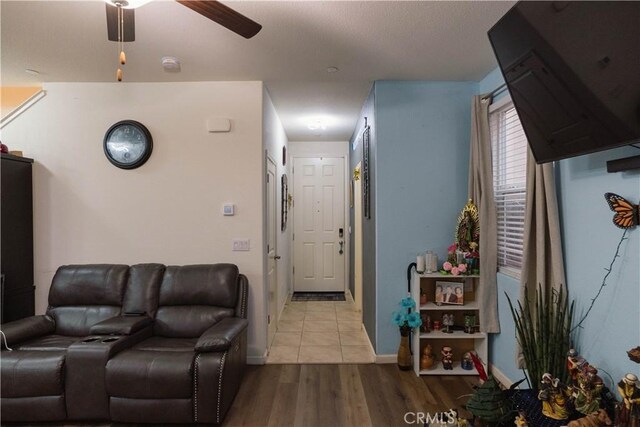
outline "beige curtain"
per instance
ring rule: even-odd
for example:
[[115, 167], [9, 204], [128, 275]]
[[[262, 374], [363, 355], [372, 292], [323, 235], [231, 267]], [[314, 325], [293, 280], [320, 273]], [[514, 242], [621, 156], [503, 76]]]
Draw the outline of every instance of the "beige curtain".
[[480, 243], [479, 247], [480, 259], [480, 284], [476, 292], [476, 298], [479, 304], [479, 313], [483, 332], [494, 333], [500, 332], [497, 305], [497, 225], [496, 210], [493, 191], [493, 176], [489, 116], [490, 97], [480, 95], [473, 98], [472, 107], [471, 147], [469, 169], [468, 194], [478, 208], [480, 223]]
[[[536, 289], [539, 285], [546, 296], [554, 289], [558, 290], [565, 285], [565, 276], [555, 180], [554, 166], [553, 162], [537, 165], [533, 156], [529, 149], [527, 164], [526, 204], [525, 223], [523, 247], [523, 264], [521, 272], [521, 287], [520, 300], [527, 296], [534, 302]], [[518, 354], [518, 365], [523, 368], [524, 362], [521, 354]]]

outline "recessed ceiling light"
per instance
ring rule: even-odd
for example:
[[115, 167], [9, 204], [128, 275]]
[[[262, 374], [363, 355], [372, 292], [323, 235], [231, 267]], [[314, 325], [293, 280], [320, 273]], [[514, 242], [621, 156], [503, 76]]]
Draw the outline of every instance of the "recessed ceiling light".
[[25, 72], [28, 74], [36, 76], [40, 74], [40, 72], [36, 70], [32, 69], [25, 69]]
[[161, 62], [163, 67], [166, 72], [169, 72], [176, 73], [181, 71], [181, 66], [180, 62], [177, 58], [168, 56], [162, 58]]
[[330, 73], [335, 73], [339, 71], [339, 68], [338, 68], [334, 66], [331, 66], [327, 68], [327, 72]]

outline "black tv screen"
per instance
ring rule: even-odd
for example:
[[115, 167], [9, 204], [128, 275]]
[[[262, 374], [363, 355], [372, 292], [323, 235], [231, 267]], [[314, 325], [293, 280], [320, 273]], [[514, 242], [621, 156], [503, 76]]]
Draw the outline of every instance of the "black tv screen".
[[640, 141], [640, 1], [520, 1], [487, 33], [537, 163], [543, 163], [607, 149]]

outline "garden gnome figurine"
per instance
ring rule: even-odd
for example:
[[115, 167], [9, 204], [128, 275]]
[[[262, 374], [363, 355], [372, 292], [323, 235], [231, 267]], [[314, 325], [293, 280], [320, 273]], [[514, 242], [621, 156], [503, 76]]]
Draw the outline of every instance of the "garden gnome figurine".
[[636, 375], [629, 373], [617, 384], [619, 393], [623, 400], [619, 418], [618, 421], [618, 427], [640, 427], [640, 383]]
[[421, 359], [421, 364], [420, 362], [421, 369], [430, 369], [434, 366], [435, 362], [435, 358], [433, 354], [432, 347], [431, 345], [427, 344], [424, 349], [423, 352]]
[[559, 379], [555, 378], [549, 373], [545, 373], [542, 377], [541, 386], [538, 395], [538, 399], [542, 401], [542, 413], [547, 417], [558, 420], [564, 420], [568, 418], [569, 414], [567, 407], [567, 391], [564, 385], [559, 382]]
[[446, 370], [453, 370], [453, 352], [451, 347], [447, 346], [443, 347], [441, 351], [443, 368]]

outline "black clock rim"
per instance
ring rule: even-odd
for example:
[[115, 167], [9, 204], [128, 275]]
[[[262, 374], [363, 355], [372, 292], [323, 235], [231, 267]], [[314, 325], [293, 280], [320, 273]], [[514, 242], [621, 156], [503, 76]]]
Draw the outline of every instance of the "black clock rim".
[[[122, 120], [112, 125], [105, 134], [103, 141], [103, 150], [108, 160], [115, 166], [122, 169], [134, 169], [143, 165], [150, 157], [153, 150], [153, 140], [151, 134], [144, 124], [134, 120]], [[144, 154], [136, 161], [132, 163], [125, 163], [119, 162], [112, 157], [107, 147], [110, 134], [117, 128], [124, 125], [130, 125], [139, 129], [145, 136], [147, 142]]]

